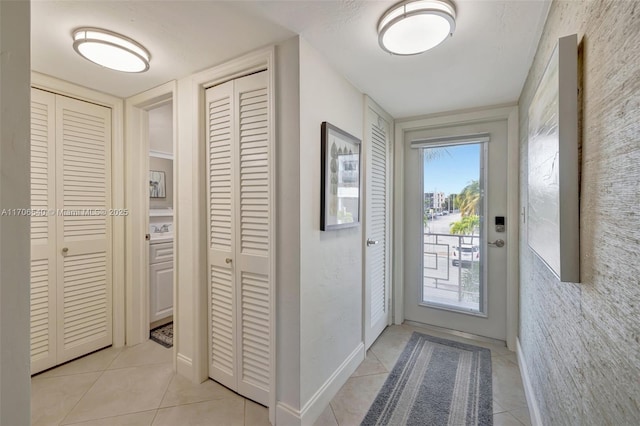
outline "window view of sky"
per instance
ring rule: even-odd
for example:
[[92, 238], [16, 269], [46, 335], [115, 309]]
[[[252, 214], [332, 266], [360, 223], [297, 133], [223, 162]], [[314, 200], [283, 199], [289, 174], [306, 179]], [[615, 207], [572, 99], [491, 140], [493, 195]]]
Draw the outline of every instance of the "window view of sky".
[[425, 149], [425, 151], [436, 150], [435, 158], [431, 158], [426, 151], [424, 157], [424, 192], [443, 192], [447, 196], [451, 194], [459, 194], [465, 186], [473, 180], [477, 180], [479, 176], [480, 162], [480, 144], [469, 144], [439, 148]]

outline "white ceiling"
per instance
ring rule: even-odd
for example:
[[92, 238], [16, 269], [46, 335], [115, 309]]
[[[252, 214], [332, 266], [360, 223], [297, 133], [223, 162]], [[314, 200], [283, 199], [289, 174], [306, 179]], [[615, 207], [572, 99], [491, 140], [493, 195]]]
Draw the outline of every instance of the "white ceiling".
[[[392, 56], [382, 51], [377, 43], [376, 24], [383, 12], [396, 1], [347, 0], [249, 1], [50, 1], [34, 0], [32, 4], [32, 68], [37, 71], [121, 97], [127, 97], [169, 81], [226, 61], [247, 52], [300, 34], [327, 58], [332, 65], [363, 92], [368, 94], [396, 118], [512, 102], [517, 100], [532, 61], [551, 0], [456, 0], [457, 26], [453, 37], [431, 51], [412, 57]], [[72, 48], [71, 31], [80, 26], [96, 26], [124, 34], [143, 44], [152, 53], [151, 70], [142, 74], [125, 74], [101, 68], [79, 57]]]

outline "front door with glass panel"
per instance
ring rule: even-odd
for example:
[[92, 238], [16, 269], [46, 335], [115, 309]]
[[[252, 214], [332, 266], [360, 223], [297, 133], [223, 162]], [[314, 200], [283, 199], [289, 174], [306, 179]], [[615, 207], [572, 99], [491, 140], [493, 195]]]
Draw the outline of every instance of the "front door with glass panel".
[[505, 240], [507, 146], [506, 121], [432, 129], [408, 133], [405, 142], [405, 263], [405, 319], [503, 340], [506, 336], [506, 249], [503, 244]]

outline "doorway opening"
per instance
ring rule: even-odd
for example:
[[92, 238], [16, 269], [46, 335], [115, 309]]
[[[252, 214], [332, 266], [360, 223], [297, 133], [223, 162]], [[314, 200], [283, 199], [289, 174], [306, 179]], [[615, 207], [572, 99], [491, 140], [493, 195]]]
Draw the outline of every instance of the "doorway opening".
[[423, 174], [421, 195], [423, 199], [422, 207], [423, 229], [422, 283], [420, 304], [428, 306], [474, 314], [486, 314], [486, 289], [484, 272], [485, 268], [483, 220], [484, 214], [484, 157], [485, 147], [483, 142], [422, 148]]
[[148, 110], [148, 133], [149, 145], [148, 172], [149, 180], [143, 185], [148, 186], [148, 225], [149, 243], [148, 282], [149, 330], [158, 330], [151, 335], [152, 339], [165, 346], [170, 346], [173, 342], [172, 324], [173, 320], [174, 244], [173, 198], [174, 191], [173, 168], [173, 101], [169, 100]]

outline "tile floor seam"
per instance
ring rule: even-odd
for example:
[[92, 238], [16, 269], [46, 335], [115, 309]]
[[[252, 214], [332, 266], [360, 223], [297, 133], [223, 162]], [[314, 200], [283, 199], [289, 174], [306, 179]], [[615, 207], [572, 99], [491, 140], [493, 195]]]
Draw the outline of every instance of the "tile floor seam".
[[[106, 370], [102, 370], [95, 380], [85, 391], [75, 404], [66, 412], [64, 417], [58, 422], [58, 425], [65, 425], [65, 421], [69, 415], [78, 405], [87, 394], [95, 385], [98, 381], [104, 374]], [[76, 376], [82, 374], [88, 374], [86, 373], [76, 373], [78, 374], [68, 375], [71, 376]]]
[[329, 407], [334, 419], [336, 424], [339, 426], [341, 426], [338, 423], [337, 417], [331, 404], [332, 403], [329, 403]]
[[[128, 413], [120, 414], [112, 416], [101, 417], [90, 419], [81, 420], [73, 423], [65, 423], [67, 424], [60, 423], [60, 426], [72, 426], [88, 422], [92, 422], [120, 417], [138, 414], [153, 411], [157, 412], [157, 409], [152, 409], [148, 410], [145, 410], [135, 411]], [[154, 417], [155, 419], [155, 414]]]
[[158, 413], [160, 410], [160, 408], [159, 408], [155, 410], [153, 418], [150, 423], [149, 426], [153, 426], [154, 423], [158, 415]]
[[108, 370], [110, 366], [114, 363], [117, 358], [119, 358], [124, 351], [126, 347], [127, 346], [123, 346], [119, 348], [114, 348], [119, 350], [118, 354], [110, 361], [103, 371], [104, 371]]
[[246, 398], [239, 394], [234, 394], [234, 396], [215, 398], [209, 398], [195, 401], [191, 401], [186, 403], [179, 403], [163, 406], [161, 405], [164, 400], [164, 395], [159, 407], [157, 408], [158, 410], [168, 408], [172, 408], [185, 405], [189, 405], [207, 402], [216, 401], [220, 401], [228, 399], [229, 400], [235, 400], [238, 396], [246, 400]]
[[173, 364], [173, 362], [168, 362], [164, 361], [166, 362], [152, 362], [147, 364], [131, 365], [121, 367], [109, 368], [103, 371], [115, 371], [124, 369], [129, 368], [141, 367], [146, 366], [156, 366], [164, 364]]

